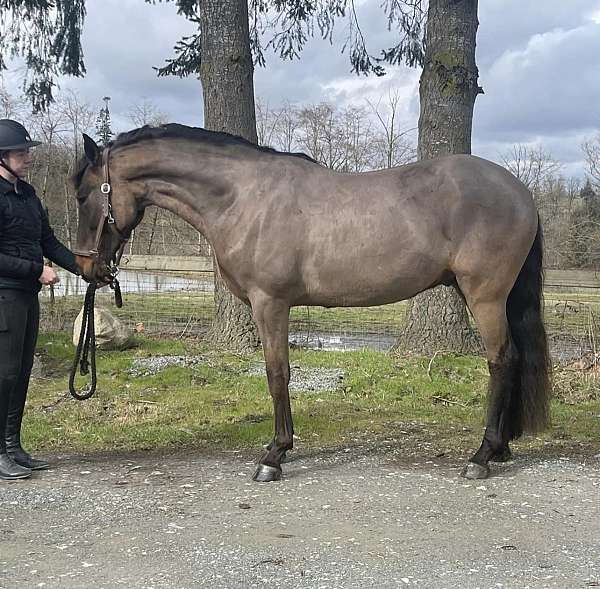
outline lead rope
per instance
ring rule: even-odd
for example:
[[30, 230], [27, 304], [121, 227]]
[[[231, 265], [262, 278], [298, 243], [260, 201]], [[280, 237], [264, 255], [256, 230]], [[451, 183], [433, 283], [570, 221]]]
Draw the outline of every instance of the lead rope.
[[114, 300], [116, 308], [122, 308], [123, 304], [122, 295], [119, 282], [115, 275], [112, 280], [109, 286], [114, 292]]
[[[96, 362], [95, 354], [96, 350], [95, 329], [94, 317], [95, 295], [97, 287], [97, 282], [91, 282], [88, 286], [84, 301], [80, 334], [75, 356], [69, 379], [69, 390], [71, 395], [78, 400], [86, 400], [93, 396], [96, 390], [97, 379]], [[79, 365], [80, 374], [84, 376], [88, 374], [91, 367], [91, 381], [88, 390], [84, 392], [78, 392], [74, 384], [78, 363]], [[115, 304], [118, 308], [122, 308], [122, 296], [119, 281], [114, 277], [110, 285], [114, 292]]]
[[[91, 282], [88, 286], [85, 297], [82, 315], [82, 320], [79, 340], [76, 351], [74, 362], [70, 373], [69, 382], [69, 390], [71, 395], [78, 400], [85, 400], [91, 397], [95, 393], [97, 381], [95, 352], [96, 350], [94, 316], [94, 312], [95, 294], [97, 286], [97, 282]], [[78, 392], [75, 388], [74, 381], [79, 363], [80, 375], [87, 375], [91, 366], [91, 381], [88, 389], [84, 392]]]

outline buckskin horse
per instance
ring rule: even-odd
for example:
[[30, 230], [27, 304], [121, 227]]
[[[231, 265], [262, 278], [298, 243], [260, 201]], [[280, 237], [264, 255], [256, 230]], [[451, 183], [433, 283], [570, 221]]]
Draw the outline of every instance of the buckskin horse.
[[550, 384], [550, 365], [542, 312], [542, 230], [531, 194], [522, 183], [501, 166], [477, 157], [457, 154], [385, 170], [360, 173], [341, 173], [325, 168], [307, 156], [256, 146], [236, 136], [173, 124], [143, 128], [122, 134], [103, 150], [84, 135], [85, 156], [72, 180], [77, 192], [79, 219], [76, 254], [86, 280], [108, 283], [111, 279], [111, 261], [151, 204], [171, 211], [193, 225], [211, 243], [221, 276], [235, 295], [251, 307], [264, 350], [268, 386], [274, 405], [275, 435], [257, 465], [254, 481], [279, 480], [282, 458], [293, 445], [293, 423], [289, 398], [288, 327], [290, 308], [297, 305], [342, 306], [376, 306], [407, 299], [438, 284], [453, 285], [463, 296], [479, 328], [489, 366], [488, 414], [482, 444], [462, 471], [467, 478], [487, 478], [490, 461], [506, 460], [512, 455], [508, 443], [526, 431], [537, 432], [547, 425]]

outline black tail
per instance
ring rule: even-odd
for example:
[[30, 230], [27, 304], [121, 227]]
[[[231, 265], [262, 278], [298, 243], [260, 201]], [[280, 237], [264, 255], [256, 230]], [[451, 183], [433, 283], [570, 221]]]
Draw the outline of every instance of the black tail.
[[549, 420], [549, 403], [551, 388], [551, 373], [552, 369], [543, 319], [543, 238], [541, 225], [538, 217], [538, 227], [535, 239], [524, 264], [509, 295], [507, 305], [507, 313], [512, 339], [519, 354], [516, 386], [512, 397], [510, 421], [513, 438], [519, 437], [524, 431], [533, 432], [540, 431], [547, 427]]

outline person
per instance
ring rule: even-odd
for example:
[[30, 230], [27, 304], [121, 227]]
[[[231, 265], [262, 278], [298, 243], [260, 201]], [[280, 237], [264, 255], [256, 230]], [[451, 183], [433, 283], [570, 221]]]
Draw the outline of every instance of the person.
[[50, 226], [47, 214], [33, 187], [24, 180], [32, 161], [31, 148], [42, 143], [32, 140], [24, 126], [13, 120], [1, 118], [0, 123], [0, 479], [9, 480], [29, 477], [33, 471], [47, 468], [49, 463], [31, 457], [21, 446], [21, 427], [39, 327], [39, 307], [38, 294], [42, 286], [56, 284], [60, 279], [52, 267], [44, 264], [44, 257], [75, 274], [80, 274], [74, 254], [56, 238]]

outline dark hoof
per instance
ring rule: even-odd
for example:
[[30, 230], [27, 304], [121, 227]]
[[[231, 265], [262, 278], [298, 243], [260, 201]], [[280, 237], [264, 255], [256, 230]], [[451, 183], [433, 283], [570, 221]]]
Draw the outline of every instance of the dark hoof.
[[489, 476], [490, 470], [488, 466], [483, 466], [473, 462], [468, 462], [464, 468], [461, 474], [464, 478], [473, 480], [478, 479], [484, 479]]
[[282, 473], [281, 469], [267, 465], [261, 464], [259, 463], [255, 472], [253, 476], [253, 480], [257, 482], [268, 482], [277, 481], [281, 479]]
[[507, 462], [512, 460], [512, 453], [509, 447], [506, 447], [492, 456], [490, 460], [494, 462], [500, 462], [498, 463]]

